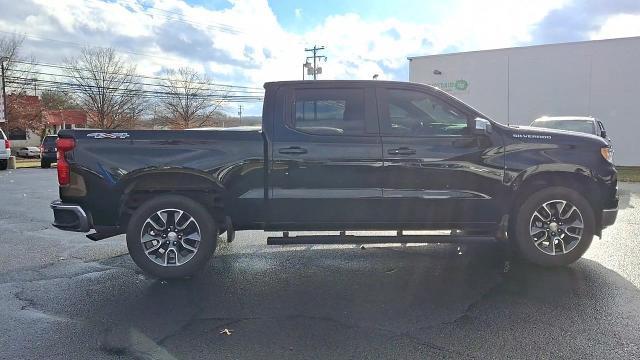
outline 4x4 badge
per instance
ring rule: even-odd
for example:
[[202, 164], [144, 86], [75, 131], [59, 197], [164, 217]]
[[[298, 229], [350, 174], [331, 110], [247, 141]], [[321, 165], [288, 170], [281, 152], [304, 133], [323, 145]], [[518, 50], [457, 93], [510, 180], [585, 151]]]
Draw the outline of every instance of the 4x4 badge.
[[106, 133], [98, 132], [96, 133], [90, 133], [85, 136], [90, 137], [92, 137], [96, 139], [124, 139], [129, 137], [130, 135], [129, 134], [125, 132], [117, 133]]

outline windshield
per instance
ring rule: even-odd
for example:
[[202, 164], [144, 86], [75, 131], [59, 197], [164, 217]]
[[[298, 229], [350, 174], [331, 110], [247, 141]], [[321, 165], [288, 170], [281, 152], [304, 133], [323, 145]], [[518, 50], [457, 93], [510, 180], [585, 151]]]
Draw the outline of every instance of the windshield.
[[593, 121], [589, 120], [535, 120], [530, 126], [535, 127], [564, 130], [592, 134], [596, 133], [595, 132]]
[[43, 144], [48, 145], [53, 145], [55, 142], [57, 138], [57, 136], [46, 136], [43, 141]]

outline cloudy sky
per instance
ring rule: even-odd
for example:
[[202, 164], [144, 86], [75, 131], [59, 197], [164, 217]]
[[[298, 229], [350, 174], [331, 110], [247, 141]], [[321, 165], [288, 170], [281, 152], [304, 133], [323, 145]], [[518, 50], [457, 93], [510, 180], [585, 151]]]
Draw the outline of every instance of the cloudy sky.
[[317, 1], [263, 0], [0, 0], [0, 36], [13, 32], [26, 34], [25, 53], [34, 56], [39, 62], [60, 63], [66, 57], [72, 57], [85, 45], [112, 47], [136, 63], [140, 72], [147, 75], [156, 75], [166, 68], [189, 66], [205, 72], [217, 82], [237, 85], [260, 86], [267, 80], [301, 79], [306, 46], [325, 45], [328, 61], [323, 66], [323, 79], [369, 79], [375, 73], [386, 79], [408, 80], [408, 56], [583, 40], [633, 36], [640, 36], [640, 0], [539, 0], [535, 1], [465, 0], [434, 1], [424, 0], [372, 0], [364, 1], [322, 0]]

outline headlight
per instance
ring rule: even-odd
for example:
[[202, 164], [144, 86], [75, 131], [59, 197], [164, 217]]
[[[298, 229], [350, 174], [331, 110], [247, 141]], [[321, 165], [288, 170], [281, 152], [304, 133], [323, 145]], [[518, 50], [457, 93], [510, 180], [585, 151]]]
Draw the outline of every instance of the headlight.
[[612, 163], [613, 157], [613, 149], [612, 149], [609, 147], [602, 147], [601, 150], [601, 154], [605, 160], [606, 160]]

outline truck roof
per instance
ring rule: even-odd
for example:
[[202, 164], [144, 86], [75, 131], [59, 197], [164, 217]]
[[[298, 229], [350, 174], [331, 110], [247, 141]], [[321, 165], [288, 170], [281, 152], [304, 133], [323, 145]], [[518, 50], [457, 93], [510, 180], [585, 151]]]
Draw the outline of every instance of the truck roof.
[[544, 116], [536, 119], [534, 120], [537, 121], [558, 120], [584, 120], [593, 121], [597, 120], [593, 117], [587, 116]]
[[366, 85], [370, 86], [379, 85], [389, 85], [414, 84], [418, 85], [431, 86], [426, 84], [411, 82], [400, 81], [380, 80], [292, 80], [288, 81], [284, 81], [266, 82], [264, 85], [265, 88], [273, 86], [286, 85], [309, 85], [313, 84], [319, 86], [337, 86], [360, 85], [358, 86]]

